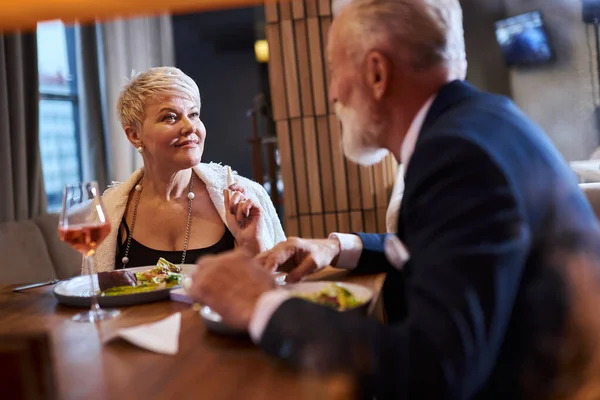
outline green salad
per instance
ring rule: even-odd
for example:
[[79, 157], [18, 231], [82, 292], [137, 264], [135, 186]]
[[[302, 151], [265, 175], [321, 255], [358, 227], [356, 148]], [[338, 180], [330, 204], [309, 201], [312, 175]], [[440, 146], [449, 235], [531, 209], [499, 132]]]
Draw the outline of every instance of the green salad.
[[180, 267], [173, 264], [161, 257], [155, 267], [149, 270], [141, 272], [121, 271], [114, 271], [98, 274], [99, 282], [102, 296], [113, 296], [133, 294], [148, 292], [156, 290], [174, 287], [180, 285], [184, 277]]
[[315, 303], [333, 308], [339, 311], [343, 311], [354, 308], [362, 304], [362, 301], [358, 300], [350, 291], [340, 285], [332, 284], [319, 291], [312, 293], [292, 293], [293, 297], [298, 297]]

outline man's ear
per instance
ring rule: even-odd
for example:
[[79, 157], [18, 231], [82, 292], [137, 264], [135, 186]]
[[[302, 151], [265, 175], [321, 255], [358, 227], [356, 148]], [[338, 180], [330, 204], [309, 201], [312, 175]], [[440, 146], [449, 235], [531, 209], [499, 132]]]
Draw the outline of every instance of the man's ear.
[[128, 140], [134, 145], [134, 147], [138, 148], [143, 145], [140, 139], [139, 136], [137, 129], [131, 126], [127, 126], [123, 128], [125, 129], [124, 130]]
[[375, 100], [381, 100], [386, 93], [390, 85], [392, 68], [390, 60], [381, 52], [377, 50], [372, 50], [367, 53], [365, 58], [363, 70], [365, 81]]

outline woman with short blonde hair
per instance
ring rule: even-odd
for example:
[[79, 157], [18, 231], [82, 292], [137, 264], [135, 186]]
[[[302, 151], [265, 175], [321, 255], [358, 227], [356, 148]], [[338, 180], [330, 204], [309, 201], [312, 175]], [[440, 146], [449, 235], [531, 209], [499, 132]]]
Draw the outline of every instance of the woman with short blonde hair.
[[198, 86], [190, 77], [175, 67], [157, 67], [137, 75], [123, 88], [117, 103], [117, 113], [128, 140], [141, 154], [144, 166], [133, 173], [125, 182], [113, 184], [102, 196], [112, 227], [110, 235], [97, 249], [94, 265], [97, 272], [155, 264], [162, 257], [176, 264], [194, 263], [202, 255], [222, 252], [240, 246], [254, 254], [272, 247], [285, 238], [280, 222], [268, 195], [262, 186], [248, 179], [232, 174], [229, 167], [213, 163], [201, 163], [206, 135], [206, 130], [200, 118], [201, 102]]

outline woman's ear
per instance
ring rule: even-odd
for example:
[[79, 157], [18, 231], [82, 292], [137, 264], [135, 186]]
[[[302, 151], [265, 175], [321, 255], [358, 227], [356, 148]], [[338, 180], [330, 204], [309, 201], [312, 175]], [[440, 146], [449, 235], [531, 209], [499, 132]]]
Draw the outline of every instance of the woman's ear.
[[127, 126], [123, 128], [127, 137], [127, 138], [134, 147], [138, 148], [143, 145], [141, 140], [140, 139], [137, 129], [131, 126]]

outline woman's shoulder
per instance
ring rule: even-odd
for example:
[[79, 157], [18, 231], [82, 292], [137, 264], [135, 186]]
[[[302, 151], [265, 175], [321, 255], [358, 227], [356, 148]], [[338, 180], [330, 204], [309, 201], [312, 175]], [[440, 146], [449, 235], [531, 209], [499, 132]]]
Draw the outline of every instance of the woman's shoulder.
[[123, 182], [119, 181], [112, 181], [106, 188], [103, 193], [102, 196], [103, 200], [114, 197], [115, 193], [118, 193], [123, 184]]
[[141, 175], [141, 170], [137, 170], [132, 174], [124, 181], [113, 181], [109, 184], [105, 190], [102, 195], [103, 202], [107, 205], [120, 200], [124, 197], [128, 197], [130, 192], [135, 184], [139, 179]]

